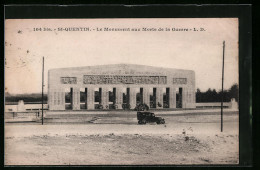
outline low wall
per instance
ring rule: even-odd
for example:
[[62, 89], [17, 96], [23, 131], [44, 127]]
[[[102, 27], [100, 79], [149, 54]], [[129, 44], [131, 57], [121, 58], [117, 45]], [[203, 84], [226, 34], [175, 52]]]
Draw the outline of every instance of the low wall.
[[[196, 108], [217, 108], [221, 107], [221, 103], [219, 102], [214, 102], [210, 103], [197, 103], [195, 104]], [[25, 111], [30, 111], [41, 110], [42, 106], [42, 104], [26, 104], [24, 105]], [[5, 105], [5, 112], [17, 112], [18, 105]], [[224, 102], [223, 105], [224, 108], [228, 108], [237, 107], [237, 103], [235, 102]], [[48, 104], [44, 104], [43, 106], [44, 110], [48, 110]]]
[[[25, 111], [39, 110], [40, 109], [41, 111], [42, 107], [42, 104], [26, 104], [24, 105]], [[5, 112], [17, 112], [18, 110], [18, 105], [5, 105]], [[44, 104], [43, 107], [44, 110], [48, 109], [48, 104]]]
[[[211, 103], [196, 103], [196, 108], [208, 108], [221, 107], [221, 103], [215, 102]], [[230, 102], [223, 102], [223, 107], [231, 108], [232, 107], [232, 103]]]

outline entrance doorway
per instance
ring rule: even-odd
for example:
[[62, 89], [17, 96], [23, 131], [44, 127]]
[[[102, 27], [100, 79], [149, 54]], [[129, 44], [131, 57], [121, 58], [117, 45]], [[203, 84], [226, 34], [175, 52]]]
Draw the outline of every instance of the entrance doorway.
[[176, 91], [176, 108], [182, 108], [182, 97], [183, 89], [181, 88], [176, 89], [179, 91]]
[[95, 109], [103, 109], [101, 104], [101, 100], [102, 88], [95, 88], [94, 93], [94, 103]]
[[166, 93], [164, 93], [163, 98], [163, 108], [169, 108], [169, 104], [170, 92], [170, 88], [166, 88]]
[[86, 110], [87, 108], [87, 88], [80, 88], [80, 109], [82, 110]]
[[136, 92], [136, 105], [138, 105], [142, 103], [142, 99], [141, 88], [138, 88]]
[[130, 88], [126, 88], [126, 89], [123, 93], [123, 102], [122, 107], [125, 111], [125, 109], [130, 109]]
[[113, 90], [109, 89], [108, 91], [109, 95], [109, 100], [108, 98], [109, 102], [108, 100], [109, 109], [118, 109], [116, 107], [118, 106], [115, 106], [116, 102], [116, 88], [111, 89]]
[[73, 108], [72, 109], [73, 105], [73, 100], [72, 102], [73, 98], [73, 88], [66, 88], [65, 91], [65, 110], [72, 110]]
[[152, 88], [152, 94], [150, 96], [150, 108], [156, 108], [156, 88]]

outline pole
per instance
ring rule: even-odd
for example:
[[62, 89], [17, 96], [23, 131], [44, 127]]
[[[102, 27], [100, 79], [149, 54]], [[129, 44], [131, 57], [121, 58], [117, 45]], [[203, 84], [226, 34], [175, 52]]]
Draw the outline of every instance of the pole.
[[44, 58], [43, 56], [43, 60], [42, 73], [42, 126], [43, 124], [43, 103], [44, 97], [43, 93], [44, 89]]
[[221, 132], [223, 132], [223, 96], [224, 96], [223, 92], [224, 78], [224, 61], [225, 47], [225, 41], [223, 41], [223, 56], [222, 71], [222, 90], [221, 105]]

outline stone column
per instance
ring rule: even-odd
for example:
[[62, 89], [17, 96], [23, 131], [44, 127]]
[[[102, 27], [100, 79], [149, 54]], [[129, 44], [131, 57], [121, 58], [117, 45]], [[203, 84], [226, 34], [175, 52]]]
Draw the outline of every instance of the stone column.
[[88, 87], [87, 90], [87, 110], [94, 110], [94, 99], [95, 101], [94, 96], [94, 88], [92, 87]]
[[122, 89], [120, 88], [116, 88], [116, 104], [118, 107], [118, 109], [122, 109], [123, 98]]
[[193, 100], [194, 101], [192, 101], [194, 105], [195, 108], [196, 106], [196, 93], [194, 88], [193, 87], [192, 92], [193, 98], [192, 96]]
[[134, 109], [136, 106], [136, 92], [134, 88], [130, 88], [130, 101], [131, 109]]
[[190, 88], [186, 88], [186, 103], [185, 108], [189, 108], [190, 107], [191, 99], [191, 95], [190, 97], [191, 92], [190, 94]]
[[60, 89], [53, 89], [52, 92], [52, 102], [53, 100], [52, 106], [52, 110], [60, 110], [60, 101], [61, 103], [60, 96]]
[[107, 87], [103, 87], [102, 90], [102, 94], [101, 95], [102, 99], [101, 100], [101, 104], [102, 104], [104, 109], [108, 109], [109, 107], [108, 106], [109, 102], [108, 104], [109, 96], [108, 92], [109, 94], [109, 92]]
[[187, 96], [187, 103], [186, 108], [196, 108], [195, 99], [196, 95], [195, 97], [195, 89], [194, 89], [191, 87], [189, 87], [187, 93], [188, 93]]
[[65, 93], [64, 88], [61, 93], [62, 98], [61, 102], [61, 106], [62, 110], [65, 110]]
[[193, 89], [189, 88], [188, 93], [188, 100], [189, 104], [192, 104], [193, 102], [193, 97], [192, 90]]
[[147, 104], [150, 108], [150, 101], [149, 88], [145, 87], [143, 89], [143, 103]]
[[58, 97], [58, 102], [57, 105], [58, 103], [57, 109], [60, 110], [65, 110], [65, 94], [64, 89], [59, 89], [58, 91], [57, 89]]
[[73, 97], [72, 95], [73, 99], [72, 101], [74, 102], [72, 103], [73, 105], [72, 109], [75, 110], [80, 110], [80, 89], [78, 88], [73, 88]]
[[170, 87], [170, 91], [169, 96], [170, 94], [169, 99], [169, 108], [176, 108], [176, 88], [174, 87]]
[[57, 93], [58, 93], [58, 103], [57, 104], [60, 109], [61, 107], [62, 103], [61, 105], [62, 101], [62, 93], [60, 89], [59, 89]]
[[58, 106], [59, 94], [59, 90], [57, 89], [56, 88], [54, 93], [55, 95], [55, 102], [54, 100], [56, 110], [58, 110]]
[[51, 89], [49, 89], [48, 92], [48, 102], [49, 110], [54, 110], [53, 106], [54, 104], [53, 94], [53, 90]]
[[54, 99], [53, 105], [55, 110], [58, 110], [56, 109], [57, 103], [57, 93], [56, 88], [53, 92], [53, 101]]
[[189, 88], [187, 88], [187, 92], [186, 99], [187, 103], [186, 108], [189, 108], [191, 103], [191, 89]]
[[[163, 88], [161, 87], [157, 87], [156, 90], [156, 108], [163, 108]], [[158, 106], [158, 101], [161, 105], [161, 107]]]

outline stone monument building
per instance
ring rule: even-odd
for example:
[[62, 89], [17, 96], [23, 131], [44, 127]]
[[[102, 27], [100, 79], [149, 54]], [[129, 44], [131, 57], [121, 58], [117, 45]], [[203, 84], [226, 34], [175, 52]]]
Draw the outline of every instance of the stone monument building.
[[124, 64], [118, 64], [114, 65], [89, 66], [83, 67], [51, 69], [48, 73], [48, 100], [49, 110], [92, 110], [97, 109], [101, 104], [103, 109], [122, 109], [123, 105], [128, 104], [130, 109], [134, 109], [137, 104], [147, 104], [149, 107], [157, 109], [170, 108], [195, 108], [195, 75], [194, 71], [177, 69], [165, 68], [140, 65]]

